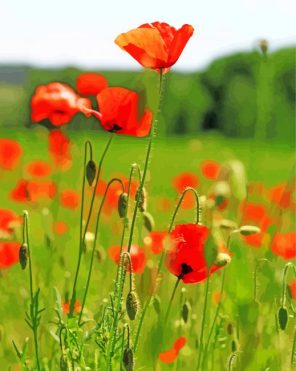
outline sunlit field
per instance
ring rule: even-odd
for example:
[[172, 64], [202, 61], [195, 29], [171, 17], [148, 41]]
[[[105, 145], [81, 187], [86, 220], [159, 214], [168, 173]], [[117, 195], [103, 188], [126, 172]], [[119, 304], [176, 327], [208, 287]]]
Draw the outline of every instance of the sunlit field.
[[219, 58], [201, 71], [184, 73], [170, 72], [195, 33], [194, 25], [184, 24], [178, 29], [162, 21], [143, 24], [118, 35], [114, 44], [141, 66], [139, 71], [83, 71], [75, 67], [45, 68], [25, 66], [0, 66], [0, 233], [0, 345], [0, 370], [47, 370], [76, 371], [80, 370], [125, 371], [143, 370], [250, 371], [287, 371], [296, 368], [296, 277], [295, 184], [295, 87], [292, 82], [295, 70], [295, 50], [289, 47], [270, 51], [268, 39], [260, 39], [253, 50]]

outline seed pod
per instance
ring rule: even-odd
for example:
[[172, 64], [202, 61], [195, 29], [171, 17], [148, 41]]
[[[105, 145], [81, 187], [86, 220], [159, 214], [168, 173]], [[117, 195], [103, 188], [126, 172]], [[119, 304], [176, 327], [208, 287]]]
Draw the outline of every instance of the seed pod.
[[187, 323], [189, 314], [189, 308], [188, 303], [184, 303], [182, 309], [182, 317], [185, 323]]
[[128, 316], [130, 320], [134, 320], [139, 310], [139, 305], [140, 307], [138, 296], [135, 290], [133, 290], [128, 293], [126, 301], [126, 308]]
[[128, 197], [127, 193], [123, 192], [119, 197], [118, 204], [118, 209], [119, 217], [121, 218], [125, 217], [127, 208], [127, 205]]
[[215, 261], [214, 260], [214, 265], [221, 267], [226, 265], [230, 263], [231, 261], [231, 256], [226, 253], [218, 253], [218, 254]]
[[139, 197], [138, 206], [139, 210], [142, 212], [144, 212], [146, 210], [147, 206], [147, 193], [145, 188], [143, 187], [140, 195], [139, 193], [140, 189], [138, 189], [135, 196], [135, 198], [136, 202]]
[[151, 214], [147, 212], [143, 212], [143, 219], [144, 225], [148, 232], [150, 232], [154, 229], [155, 225], [154, 219], [152, 215]]
[[96, 165], [94, 161], [93, 160], [89, 160], [86, 167], [86, 176], [89, 186], [91, 186], [95, 178], [96, 172]]
[[133, 371], [135, 366], [134, 359], [133, 350], [129, 347], [124, 350], [123, 359], [123, 363], [125, 367], [126, 371]]
[[26, 267], [28, 259], [28, 247], [26, 243], [22, 244], [19, 250], [19, 261], [22, 269], [24, 270]]
[[279, 323], [281, 330], [285, 330], [288, 322], [288, 312], [286, 308], [287, 307], [282, 307], [279, 309], [278, 316]]
[[241, 226], [239, 229], [240, 234], [244, 235], [245, 236], [251, 235], [253, 234], [260, 233], [261, 231], [261, 229], [259, 227], [248, 225], [244, 226]]

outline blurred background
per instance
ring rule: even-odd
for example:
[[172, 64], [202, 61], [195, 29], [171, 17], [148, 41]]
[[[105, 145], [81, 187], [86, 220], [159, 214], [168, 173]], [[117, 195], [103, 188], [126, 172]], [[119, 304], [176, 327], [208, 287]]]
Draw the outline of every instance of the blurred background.
[[[213, 1], [198, 3], [193, 0], [185, 0], [176, 5], [166, 1], [153, 0], [140, 6], [138, 2], [131, 0], [123, 2], [101, 2], [90, 0], [79, 2], [53, 0], [49, 2], [13, 0], [2, 5], [0, 31], [3, 36], [0, 52], [0, 128], [5, 128], [30, 126], [29, 101], [37, 85], [55, 81], [65, 82], [74, 87], [76, 79], [81, 71], [97, 71], [106, 76], [110, 84], [133, 88], [137, 88], [143, 79], [143, 70], [133, 59], [114, 44], [115, 36], [148, 21], [165, 21], [178, 28], [185, 23], [192, 24], [196, 31], [186, 47], [181, 57], [168, 76], [166, 96], [163, 107], [166, 125], [162, 132], [166, 135], [195, 135], [203, 131], [215, 131], [231, 137], [255, 138], [262, 140], [275, 140], [289, 147], [294, 146], [295, 130], [294, 120], [295, 84], [295, 39], [293, 31], [293, 5], [292, 1], [245, 1], [227, 0], [220, 4]], [[68, 129], [78, 130], [86, 125], [78, 114]], [[100, 128], [94, 119], [88, 128]], [[154, 72], [147, 73], [152, 85]]]

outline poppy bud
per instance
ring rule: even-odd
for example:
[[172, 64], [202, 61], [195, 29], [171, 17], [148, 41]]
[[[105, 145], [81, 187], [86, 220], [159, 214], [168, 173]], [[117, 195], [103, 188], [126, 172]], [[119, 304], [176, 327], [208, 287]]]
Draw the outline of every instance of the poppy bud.
[[285, 330], [288, 322], [288, 312], [286, 308], [287, 307], [282, 307], [279, 309], [278, 316], [279, 323], [281, 330]]
[[189, 314], [189, 302], [188, 304], [187, 302], [183, 304], [182, 311], [182, 319], [183, 319], [185, 323], [187, 323]]
[[232, 352], [236, 352], [237, 350], [237, 345], [235, 340], [232, 340], [231, 345], [231, 350]]
[[268, 46], [269, 46], [268, 40], [264, 39], [261, 39], [259, 42], [259, 46], [261, 51], [263, 55], [267, 55], [266, 54], [268, 50]]
[[155, 224], [154, 219], [152, 215], [151, 214], [147, 212], [143, 212], [143, 217], [144, 225], [148, 232], [152, 232], [153, 228], [154, 230]]
[[245, 225], [247, 226], [243, 226], [239, 228], [240, 235], [241, 234], [245, 236], [251, 235], [254, 234], [259, 233], [261, 232], [260, 228], [259, 228], [255, 226]]
[[138, 312], [139, 308], [139, 300], [136, 291], [133, 290], [128, 293], [126, 301], [126, 308], [128, 316], [130, 320], [134, 320]]
[[153, 305], [155, 312], [159, 315], [161, 311], [160, 300], [161, 299], [157, 296], [155, 296], [153, 300]]
[[143, 187], [140, 195], [140, 189], [139, 187], [136, 193], [135, 200], [137, 201], [139, 197], [138, 206], [140, 211], [143, 212], [146, 210], [147, 204], [147, 193], [145, 188]]
[[96, 165], [94, 161], [93, 160], [89, 160], [86, 167], [86, 176], [89, 186], [91, 186], [95, 178], [96, 172]]
[[118, 204], [118, 209], [119, 217], [121, 218], [125, 217], [127, 209], [127, 205], [128, 197], [127, 193], [123, 192], [119, 197]]
[[124, 350], [123, 359], [123, 363], [125, 367], [126, 371], [133, 371], [135, 366], [134, 359], [133, 350], [129, 347]]
[[26, 243], [22, 244], [19, 250], [19, 259], [21, 267], [24, 270], [26, 268], [28, 257], [28, 247]]
[[229, 230], [230, 229], [236, 229], [237, 227], [237, 223], [233, 221], [227, 219], [223, 219], [219, 224], [219, 227], [223, 229]]
[[230, 322], [227, 327], [227, 333], [230, 335], [234, 334], [233, 333], [233, 326]]
[[226, 265], [230, 263], [231, 262], [231, 258], [230, 255], [229, 255], [225, 253], [220, 252], [220, 254], [219, 252], [214, 263], [214, 265], [219, 266], [221, 267]]

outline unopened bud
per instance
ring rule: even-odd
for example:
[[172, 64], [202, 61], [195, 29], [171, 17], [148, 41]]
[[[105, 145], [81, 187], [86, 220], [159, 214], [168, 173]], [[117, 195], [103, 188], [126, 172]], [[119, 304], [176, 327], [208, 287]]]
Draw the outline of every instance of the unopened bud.
[[217, 256], [215, 262], [214, 260], [214, 265], [221, 267], [226, 265], [230, 263], [231, 261], [231, 256], [226, 253], [219, 252]]
[[260, 233], [261, 231], [261, 229], [259, 227], [248, 225], [244, 226], [241, 226], [239, 229], [240, 234], [244, 235], [244, 236]]
[[127, 348], [124, 350], [123, 359], [123, 363], [125, 367], [126, 371], [133, 371], [134, 369], [135, 364], [134, 361], [134, 357], [133, 350], [131, 348]]
[[143, 212], [143, 219], [144, 225], [148, 232], [150, 232], [154, 229], [155, 225], [154, 219], [152, 215], [151, 214], [147, 212]]
[[89, 160], [86, 167], [86, 176], [89, 186], [91, 186], [95, 178], [96, 172], [96, 165], [94, 161], [93, 160]]
[[137, 190], [135, 198], [137, 202], [138, 199], [138, 206], [140, 211], [143, 212], [146, 210], [147, 206], [147, 193], [145, 188], [143, 187], [140, 195], [140, 188]]
[[133, 290], [128, 293], [126, 301], [126, 308], [128, 316], [130, 320], [134, 320], [139, 310], [140, 305], [139, 302], [138, 296], [135, 290]]
[[233, 333], [233, 327], [232, 323], [229, 323], [227, 326], [227, 333], [230, 335], [234, 334]]
[[237, 227], [237, 223], [233, 221], [226, 219], [224, 219], [220, 221], [219, 226], [221, 228], [229, 230], [230, 229], [236, 229]]
[[19, 250], [19, 261], [22, 269], [24, 270], [26, 267], [28, 259], [28, 247], [26, 243], [22, 244]]
[[118, 204], [118, 209], [119, 217], [121, 218], [125, 217], [127, 209], [127, 205], [128, 197], [127, 193], [123, 192], [119, 197]]
[[189, 312], [189, 302], [188, 304], [187, 302], [183, 304], [182, 311], [182, 318], [186, 324], [188, 322]]
[[278, 316], [279, 323], [281, 330], [285, 330], [288, 322], [288, 312], [286, 308], [287, 307], [282, 307], [279, 309]]
[[268, 46], [269, 46], [268, 40], [264, 39], [261, 39], [259, 42], [259, 46], [263, 55], [267, 55], [266, 54], [268, 50]]
[[160, 302], [160, 298], [157, 296], [155, 296], [153, 300], [153, 305], [154, 309], [158, 315], [160, 314], [161, 310]]
[[231, 345], [231, 350], [232, 352], [236, 352], [237, 350], [237, 345], [235, 340], [232, 340]]

